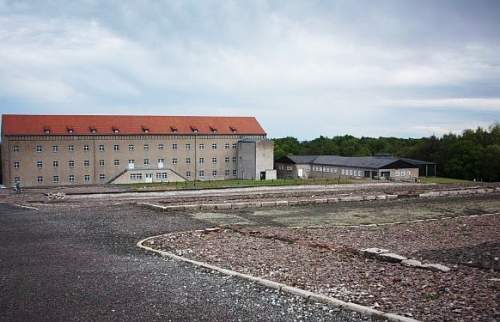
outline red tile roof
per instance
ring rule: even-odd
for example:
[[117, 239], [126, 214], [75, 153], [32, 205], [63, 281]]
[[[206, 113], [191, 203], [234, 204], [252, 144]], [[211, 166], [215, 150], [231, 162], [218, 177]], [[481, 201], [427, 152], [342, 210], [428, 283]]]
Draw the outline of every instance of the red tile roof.
[[[168, 116], [102, 115], [24, 115], [4, 114], [2, 118], [2, 135], [42, 135], [46, 134], [57, 135], [74, 135], [145, 134], [190, 134], [197, 130], [197, 134], [232, 134], [255, 135], [265, 135], [266, 133], [254, 117], [231, 117], [209, 116]], [[95, 133], [91, 130], [95, 128]]]

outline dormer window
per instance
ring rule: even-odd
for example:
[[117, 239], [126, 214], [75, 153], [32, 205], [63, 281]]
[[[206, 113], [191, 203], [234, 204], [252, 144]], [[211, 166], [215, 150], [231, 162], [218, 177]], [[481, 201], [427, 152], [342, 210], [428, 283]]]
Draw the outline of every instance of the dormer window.
[[118, 128], [114, 127], [113, 126], [112, 130], [114, 134], [118, 134], [120, 131]]
[[43, 128], [44, 134], [50, 134], [51, 132], [50, 128], [49, 127], [45, 127]]
[[69, 127], [68, 126], [67, 131], [69, 134], [73, 134], [74, 133], [74, 129], [71, 127]]
[[217, 133], [217, 129], [211, 126], [210, 125], [210, 129], [212, 133]]
[[90, 127], [89, 129], [91, 133], [95, 134], [96, 132], [97, 134], [97, 129], [94, 127]]
[[172, 133], [177, 133], [178, 131], [179, 130], [175, 127], [171, 126], [170, 128]]
[[199, 133], [198, 128], [191, 126], [191, 129], [193, 133], [198, 133], [198, 131]]
[[229, 127], [229, 129], [230, 129], [232, 133], [236, 133], [237, 131], [237, 129], [233, 127]]
[[142, 129], [144, 133], [149, 133], [149, 128], [143, 126]]

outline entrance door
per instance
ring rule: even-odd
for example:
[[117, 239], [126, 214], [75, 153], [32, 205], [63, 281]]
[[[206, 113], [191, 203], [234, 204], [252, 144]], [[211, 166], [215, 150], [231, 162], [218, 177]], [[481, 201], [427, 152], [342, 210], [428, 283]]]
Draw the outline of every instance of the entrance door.
[[146, 173], [145, 176], [145, 182], [148, 183], [152, 183], [153, 175], [152, 173]]

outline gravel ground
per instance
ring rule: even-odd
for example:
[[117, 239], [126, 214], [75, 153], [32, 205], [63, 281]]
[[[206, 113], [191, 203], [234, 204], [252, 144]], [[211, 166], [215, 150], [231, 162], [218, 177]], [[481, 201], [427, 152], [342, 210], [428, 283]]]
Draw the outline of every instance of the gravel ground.
[[150, 254], [136, 247], [136, 242], [143, 238], [165, 232], [173, 232], [204, 228], [207, 224], [183, 214], [169, 216], [129, 205], [97, 206], [90, 204], [85, 207], [47, 206], [41, 211], [28, 210], [0, 203], [0, 321], [345, 321], [359, 321], [363, 319], [359, 315], [315, 303], [306, 303], [300, 298], [283, 294], [236, 279], [230, 278], [175, 261], [169, 260]]
[[[292, 229], [279, 227], [223, 229], [212, 233], [188, 232], [169, 234], [154, 240], [152, 246], [223, 267], [315, 291], [344, 300], [371, 306], [384, 311], [410, 316], [427, 321], [461, 320], [474, 321], [494, 321], [500, 319], [500, 273], [495, 271], [462, 265], [478, 259], [499, 257], [498, 246], [500, 239], [500, 215], [449, 219], [448, 220], [374, 227], [345, 228], [339, 227], [320, 229]], [[435, 263], [442, 263], [451, 267], [453, 271], [445, 273], [413, 268], [363, 257], [355, 250], [366, 247], [381, 247], [414, 258]]]

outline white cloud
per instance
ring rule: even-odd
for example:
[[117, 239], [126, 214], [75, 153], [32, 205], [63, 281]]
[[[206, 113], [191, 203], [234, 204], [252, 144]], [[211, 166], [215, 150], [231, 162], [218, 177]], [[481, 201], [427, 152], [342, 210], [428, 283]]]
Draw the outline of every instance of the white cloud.
[[[342, 15], [331, 18], [309, 4], [299, 1], [284, 9], [264, 1], [256, 4], [223, 3], [214, 7], [214, 3], [191, 6], [182, 2], [146, 5], [115, 2], [113, 15], [99, 5], [81, 4], [47, 6], [32, 8], [27, 3], [15, 8], [0, 4], [0, 99], [46, 105], [55, 110], [62, 110], [71, 104], [72, 110], [92, 113], [110, 111], [135, 111], [139, 105], [149, 113], [173, 114], [192, 113], [204, 114], [225, 113], [235, 115], [255, 114], [282, 135], [291, 130], [281, 124], [294, 124], [300, 136], [310, 136], [307, 132], [335, 134], [336, 130], [348, 133], [350, 128], [361, 134], [390, 134], [383, 122], [404, 123], [406, 115], [392, 112], [396, 107], [437, 108], [499, 112], [499, 99], [483, 95], [484, 88], [498, 88], [500, 81], [500, 59], [497, 54], [500, 48], [495, 42], [442, 40], [424, 45], [427, 29], [420, 32], [408, 31], [415, 41], [411, 44], [391, 37], [401, 19], [386, 19], [393, 23], [370, 26], [360, 26]], [[398, 128], [392, 126], [392, 131], [402, 133], [411, 128], [416, 134], [427, 131], [419, 124]], [[468, 88], [467, 93], [440, 90], [454, 88]], [[299, 125], [304, 119], [315, 123], [308, 128]], [[364, 22], [373, 25], [377, 20], [372, 17]], [[397, 36], [405, 33], [398, 29]]]
[[384, 101], [382, 105], [391, 107], [416, 108], [439, 108], [458, 109], [483, 110], [500, 111], [500, 98], [450, 98], [428, 99], [412, 99], [400, 100]]

